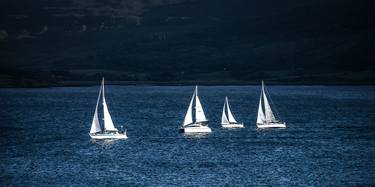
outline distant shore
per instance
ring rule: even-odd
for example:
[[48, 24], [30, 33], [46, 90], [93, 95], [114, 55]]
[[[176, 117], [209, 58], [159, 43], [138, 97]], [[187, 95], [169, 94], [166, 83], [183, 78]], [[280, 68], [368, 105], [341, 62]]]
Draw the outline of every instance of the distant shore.
[[[217, 86], [229, 86], [233, 85], [237, 86], [260, 85], [260, 81], [177, 81], [173, 82], [145, 81], [110, 81], [106, 80], [106, 85], [121, 85], [128, 86], [126, 85], [153, 86], [185, 86], [194, 85]], [[0, 82], [0, 88], [38, 88], [61, 87], [74, 87], [97, 86], [100, 84], [100, 81], [63, 81], [61, 82], [31, 82], [9, 83]], [[315, 82], [311, 81], [301, 82], [289, 82], [270, 80], [264, 80], [269, 85], [275, 85], [286, 86], [291, 85], [312, 86], [316, 86], [320, 85], [325, 86], [369, 86], [375, 85], [375, 82]]]

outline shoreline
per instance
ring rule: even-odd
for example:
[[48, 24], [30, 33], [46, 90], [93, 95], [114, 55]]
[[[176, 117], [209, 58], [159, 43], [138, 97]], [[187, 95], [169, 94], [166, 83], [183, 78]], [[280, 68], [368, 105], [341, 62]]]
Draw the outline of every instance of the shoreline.
[[[239, 82], [233, 81], [235, 82], [228, 81], [224, 82], [216, 81], [206, 81], [196, 82], [192, 81], [180, 82], [168, 82], [146, 81], [106, 81], [106, 85], [123, 86], [192, 86], [196, 85], [207, 86], [256, 86], [261, 84], [259, 82], [249, 81]], [[65, 81], [67, 82], [51, 83], [45, 83], [26, 85], [21, 85], [13, 84], [3, 85], [2, 86], [0, 82], [0, 89], [13, 88], [43, 88], [66, 87], [87, 87], [96, 86], [100, 85], [100, 81]], [[278, 86], [375, 86], [375, 83], [369, 82], [324, 82], [326, 83], [320, 82], [285, 82], [269, 81], [265, 80], [267, 85]]]

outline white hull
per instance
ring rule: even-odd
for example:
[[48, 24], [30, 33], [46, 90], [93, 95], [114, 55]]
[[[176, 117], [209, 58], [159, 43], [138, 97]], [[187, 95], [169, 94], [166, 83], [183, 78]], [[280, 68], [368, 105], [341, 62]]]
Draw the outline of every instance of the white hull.
[[197, 124], [192, 124], [192, 125], [184, 127], [179, 130], [180, 133], [208, 133], [212, 132], [211, 128], [207, 127], [209, 126], [204, 126]]
[[261, 124], [257, 123], [257, 127], [260, 128], [286, 128], [286, 123], [284, 122], [282, 123], [267, 123]]
[[90, 134], [90, 137], [93, 139], [127, 139], [128, 137], [127, 138], [126, 132], [122, 133], [108, 133], [98, 134], [100, 133], [94, 134]]
[[242, 123], [233, 123], [231, 124], [222, 124], [222, 127], [225, 128], [244, 128], [244, 124]]

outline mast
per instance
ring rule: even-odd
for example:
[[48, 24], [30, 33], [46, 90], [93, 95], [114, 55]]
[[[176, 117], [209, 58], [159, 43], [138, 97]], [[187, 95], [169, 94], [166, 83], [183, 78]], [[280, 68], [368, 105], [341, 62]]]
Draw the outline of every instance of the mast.
[[103, 76], [101, 85], [103, 94], [102, 95], [103, 101], [105, 98], [104, 85], [104, 78]]

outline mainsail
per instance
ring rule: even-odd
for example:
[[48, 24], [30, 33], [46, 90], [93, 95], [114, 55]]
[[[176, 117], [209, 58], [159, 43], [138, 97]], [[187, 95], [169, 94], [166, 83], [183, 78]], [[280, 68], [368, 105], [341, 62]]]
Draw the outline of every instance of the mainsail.
[[102, 88], [102, 85], [100, 88], [99, 95], [98, 97], [96, 106], [94, 115], [90, 131], [91, 134], [93, 134], [101, 131], [100, 123], [99, 122], [98, 111], [98, 107], [100, 99], [101, 92]]
[[265, 117], [263, 112], [262, 101], [262, 94], [261, 92], [259, 103], [258, 111], [257, 120], [257, 124], [263, 124], [265, 120]]
[[275, 120], [276, 122], [275, 117], [273, 113], [267, 98], [264, 87], [264, 83], [262, 80], [262, 88], [264, 103], [265, 117], [265, 121], [270, 122], [274, 122]]
[[112, 119], [109, 112], [108, 107], [106, 103], [105, 97], [104, 86], [104, 77], [102, 83], [103, 104], [104, 120], [104, 129], [107, 131], [118, 131], [114, 126]]
[[226, 102], [224, 102], [224, 104], [222, 114], [222, 118], [221, 123], [224, 124], [229, 124], [229, 121], [226, 114]]
[[229, 102], [228, 103], [228, 98], [226, 97], [227, 112], [228, 114], [230, 124], [231, 123], [237, 123], [237, 122], [234, 117], [230, 109]]
[[195, 97], [196, 101], [195, 110], [196, 122], [206, 122], [207, 120], [204, 113], [201, 103], [199, 99], [197, 86], [196, 85], [195, 93]]

